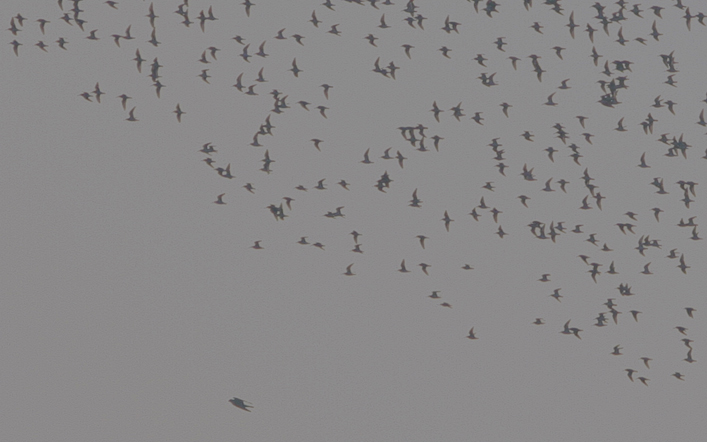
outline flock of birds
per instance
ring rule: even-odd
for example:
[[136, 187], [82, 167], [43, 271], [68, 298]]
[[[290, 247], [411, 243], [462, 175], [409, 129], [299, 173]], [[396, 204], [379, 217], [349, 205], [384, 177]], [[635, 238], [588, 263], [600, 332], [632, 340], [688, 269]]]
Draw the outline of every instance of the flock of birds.
[[[662, 20], [683, 20], [687, 30], [692, 31], [696, 23], [705, 27], [705, 14], [692, 10], [677, 0], [664, 5], [644, 6], [620, 0], [610, 5], [597, 2], [589, 6], [596, 11], [593, 19], [585, 23], [575, 22], [575, 11], [564, 10], [561, 0], [521, 0], [497, 2], [493, 0], [470, 0], [469, 14], [483, 14], [495, 20], [503, 9], [520, 3], [526, 10], [545, 6], [550, 14], [564, 16], [567, 47], [576, 39], [588, 39], [593, 47], [585, 65], [575, 69], [603, 68], [596, 83], [596, 98], [591, 105], [618, 109], [622, 104], [622, 93], [629, 88], [632, 60], [602, 60], [601, 44], [649, 46], [661, 40]], [[516, 210], [525, 210], [538, 195], [560, 192], [580, 195], [571, 210], [602, 210], [602, 200], [606, 199], [589, 170], [582, 162], [595, 136], [587, 128], [590, 118], [582, 115], [572, 116], [572, 122], [557, 123], [552, 126], [554, 136], [570, 153], [568, 167], [576, 167], [576, 177], [579, 181], [536, 176], [532, 164], [525, 163], [520, 167], [508, 165], [503, 143], [509, 135], [492, 138], [489, 145], [499, 181], [487, 181], [479, 188], [485, 193], [467, 215], [451, 209], [439, 214], [439, 228], [451, 233], [462, 216], [470, 216], [475, 222], [487, 215], [492, 219], [498, 240], [521, 235], [517, 228], [506, 232], [501, 223], [504, 208], [516, 205]], [[157, 25], [168, 13], [182, 25], [208, 33], [211, 22], [228, 18], [218, 15], [212, 6], [193, 13], [187, 0], [177, 5], [175, 11], [158, 10], [152, 3], [144, 8], [150, 25], [149, 39], [131, 35], [131, 25], [123, 32], [110, 35], [102, 29], [93, 29], [83, 15], [83, 0], [58, 0], [61, 15], [57, 17], [27, 18], [20, 14], [10, 18], [8, 32], [15, 38], [10, 43], [15, 56], [25, 56], [26, 47], [34, 45], [41, 51], [70, 50], [76, 38], [107, 42], [135, 55], [132, 61], [138, 74], [148, 73], [157, 99], [161, 98], [163, 67], [156, 56], [150, 61], [143, 57], [146, 43], [159, 49]], [[327, 0], [308, 15], [310, 32], [285, 35], [286, 29], [275, 30], [273, 40], [292, 40], [296, 46], [306, 48], [308, 39], [320, 38], [321, 33], [336, 36], [354, 35], [362, 43], [377, 48], [380, 40], [395, 38], [388, 28], [409, 27], [427, 33], [468, 33], [473, 37], [473, 30], [447, 16], [440, 22], [424, 16], [425, 9], [434, 15], [434, 5], [420, 0], [405, 0], [402, 5], [389, 0], [342, 0], [337, 4]], [[507, 119], [513, 129], [514, 104], [502, 102], [484, 118], [482, 110], [466, 113], [463, 102], [443, 104], [435, 101], [419, 113], [430, 122], [388, 128], [399, 133], [404, 147], [395, 148], [362, 148], [359, 168], [384, 163], [403, 172], [407, 161], [416, 161], [421, 153], [444, 154], [445, 149], [452, 149], [442, 135], [430, 134], [442, 120], [483, 126], [486, 119]], [[330, 107], [304, 100], [288, 102], [289, 94], [275, 89], [267, 93], [262, 91], [267, 81], [263, 67], [259, 67], [254, 84], [244, 83], [244, 72], [235, 76], [235, 92], [272, 102], [273, 107], [252, 136], [251, 147], [264, 151], [261, 171], [270, 176], [275, 162], [265, 138], [274, 135], [276, 119], [295, 108], [301, 111], [318, 111], [320, 117], [326, 119]], [[539, 86], [544, 86], [545, 62], [537, 53], [520, 56], [509, 55], [505, 48], [513, 44], [508, 38], [499, 37], [488, 45], [493, 54], [477, 54], [473, 60], [481, 70], [477, 87], [495, 88], [503, 81], [499, 72], [490, 72], [489, 66], [511, 72], [526, 69]], [[635, 242], [637, 254], [642, 258], [647, 254], [656, 255], [663, 244], [648, 233], [638, 234], [637, 229], [645, 231], [651, 218], [657, 223], [671, 222], [660, 217], [663, 211], [657, 203], [648, 213], [625, 212], [624, 218], [609, 222], [622, 234], [640, 236]], [[564, 235], [582, 235], [598, 252], [609, 253], [614, 250], [596, 234], [584, 230], [584, 225], [552, 220], [548, 222], [533, 220], [526, 227], [533, 238], [557, 242]], [[685, 136], [665, 124], [656, 142], [665, 147], [662, 157], [654, 154], [650, 164], [644, 151], [635, 165], [648, 172], [656, 162], [682, 158], [697, 161]], [[622, 133], [630, 130], [650, 137], [658, 121], [676, 114], [678, 103], [658, 95], [648, 107], [645, 119], [631, 128], [622, 116], [613, 128], [597, 128], [599, 134], [612, 130]], [[348, 7], [363, 7], [376, 11], [375, 23], [386, 36], [356, 35], [357, 30], [344, 28], [330, 17]], [[697, 182], [686, 179], [666, 183], [662, 177], [653, 177], [645, 185], [655, 186], [658, 201], [665, 195], [678, 199], [687, 210], [695, 210]], [[237, 47], [244, 67], [266, 58], [269, 41], [251, 43], [246, 36], [237, 35], [222, 44]], [[217, 162], [218, 146], [206, 141], [200, 148], [205, 164], [219, 177], [231, 180], [236, 178], [230, 163]], [[605, 262], [581, 253], [577, 258], [586, 264], [587, 284], [597, 283], [602, 274], [619, 275], [615, 261]], [[219, 62], [221, 47], [211, 46], [195, 56], [193, 62], [203, 65], [194, 80], [210, 84], [211, 71], [208, 65]], [[599, 328], [618, 325], [621, 313], [616, 298], [608, 298], [599, 309], [593, 326]], [[665, 85], [678, 88], [679, 47], [667, 53], [655, 54], [665, 69]], [[387, 80], [395, 80], [410, 67], [382, 61], [380, 56], [371, 56], [371, 72]], [[386, 169], [374, 183], [350, 183], [343, 179], [334, 184], [345, 190], [367, 186], [369, 191], [387, 193], [394, 180]], [[294, 212], [297, 199], [288, 195], [266, 207], [276, 221], [283, 222]], [[496, 189], [503, 187], [513, 176], [521, 178], [527, 191], [513, 200], [494, 198]], [[686, 276], [692, 268], [688, 253], [671, 247], [665, 259]], [[695, 211], [675, 224], [689, 233], [683, 236], [701, 245]], [[683, 362], [694, 363], [692, 342], [686, 324], [676, 324], [674, 330], [687, 352]], [[132, 123], [139, 122], [136, 106], [127, 106], [132, 97], [123, 93], [107, 97], [117, 101], [127, 114], [125, 120]], [[551, 108], [562, 104], [562, 94], [571, 87], [569, 78], [560, 82], [542, 105]], [[307, 75], [311, 67], [299, 64], [296, 56], [286, 62], [293, 82]], [[76, 94], [87, 102], [102, 103], [104, 92], [97, 80], [93, 89]], [[425, 188], [413, 188], [406, 203], [412, 211], [422, 209]], [[323, 82], [318, 100], [328, 104], [331, 96], [345, 87]], [[454, 47], [441, 46], [437, 54], [424, 54], [442, 63], [455, 57]], [[422, 56], [413, 44], [400, 44], [400, 57], [412, 61]], [[561, 334], [580, 339], [583, 331], [568, 320], [558, 330]], [[299, 184], [295, 189], [303, 194], [309, 190], [322, 191], [330, 188], [325, 178], [309, 188]], [[559, 149], [547, 146], [541, 156], [554, 167]], [[362, 234], [354, 230], [352, 252], [363, 256]], [[617, 288], [622, 300], [634, 300], [630, 284], [623, 282]], [[630, 39], [624, 36], [629, 23], [644, 27], [647, 31]], [[343, 218], [345, 206], [341, 205], [320, 215], [330, 219]], [[300, 235], [296, 243], [326, 250], [323, 243]], [[318, 153], [328, 148], [326, 139], [312, 138], [309, 142]], [[562, 61], [571, 48], [554, 46], [550, 55]], [[256, 13], [258, 5], [247, 0], [241, 4], [247, 18]], [[179, 124], [190, 117], [177, 102], [173, 112]], [[550, 32], [551, 28], [536, 21], [527, 25], [540, 35]], [[22, 38], [29, 33], [29, 25], [35, 26], [34, 34], [40, 33], [41, 39], [36, 44]], [[642, 270], [636, 274], [650, 275], [656, 257], [649, 262], [641, 261]], [[229, 191], [218, 194], [214, 203], [221, 206], [228, 203]], [[520, 134], [523, 143], [533, 143], [535, 135], [528, 129]], [[342, 274], [349, 277], [357, 275], [354, 262], [342, 269]], [[413, 272], [413, 267], [403, 259], [397, 271], [404, 274]], [[234, 397], [230, 403], [249, 412], [248, 402]], [[425, 275], [429, 276], [433, 265], [423, 262], [415, 265]], [[268, 240], [257, 239], [251, 248], [259, 251], [267, 248]], [[688, 305], [684, 308], [686, 321], [693, 321], [696, 309]], [[421, 234], [414, 238], [423, 250], [431, 237]], [[123, 2], [105, 1], [105, 7], [120, 11]], [[557, 288], [548, 296], [559, 302], [563, 299], [561, 288]], [[257, 195], [255, 184], [248, 182], [242, 186], [249, 194]], [[684, 368], [676, 367], [673, 378], [685, 381]], [[707, 124], [702, 109], [694, 122], [705, 128]], [[642, 312], [634, 308], [628, 311], [632, 320], [638, 322]], [[473, 326], [466, 337], [471, 340], [483, 339], [483, 331], [478, 338]], [[623, 354], [621, 345], [616, 345], [608, 354], [618, 356]], [[628, 378], [633, 381], [638, 368], [625, 368]], [[651, 358], [641, 357], [645, 370], [649, 371]], [[551, 273], [540, 275], [539, 282], [550, 282]], [[544, 326], [545, 318], [537, 318], [529, 324]], [[647, 386], [650, 379], [642, 375], [635, 378]], [[594, 35], [602, 33], [612, 37], [609, 42]], [[427, 296], [436, 300], [441, 298], [439, 290]], [[460, 267], [466, 271], [475, 269], [466, 262]], [[319, 19], [324, 9], [328, 12], [326, 22]], [[453, 306], [446, 301], [439, 305], [449, 308]], [[56, 47], [45, 42], [55, 39]], [[627, 264], [624, 272], [631, 274]], [[65, 37], [71, 31], [75, 37]]]

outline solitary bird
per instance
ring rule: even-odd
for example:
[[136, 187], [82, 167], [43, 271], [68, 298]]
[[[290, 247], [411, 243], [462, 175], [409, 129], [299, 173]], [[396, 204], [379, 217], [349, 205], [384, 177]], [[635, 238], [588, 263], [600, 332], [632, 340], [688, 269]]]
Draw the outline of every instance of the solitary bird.
[[233, 398], [228, 401], [238, 408], [242, 409], [249, 412], [252, 411], [247, 408], [253, 408], [253, 406], [247, 401], [245, 401], [236, 397]]

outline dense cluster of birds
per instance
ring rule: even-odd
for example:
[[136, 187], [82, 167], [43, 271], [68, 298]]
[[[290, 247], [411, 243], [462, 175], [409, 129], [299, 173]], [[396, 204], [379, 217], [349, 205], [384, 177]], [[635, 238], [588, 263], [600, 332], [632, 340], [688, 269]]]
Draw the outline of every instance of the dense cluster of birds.
[[[596, 135], [589, 132], [590, 117], [580, 115], [568, 115], [572, 122], [556, 122], [550, 129], [572, 161], [555, 169], [559, 173], [568, 173], [568, 178], [538, 177], [531, 161], [509, 165], [502, 142], [512, 137], [520, 137], [523, 143], [534, 143], [535, 134], [528, 129], [517, 135], [508, 135], [515, 129], [513, 104], [503, 101], [495, 110], [466, 112], [463, 101], [451, 103], [432, 102], [429, 108], [420, 109], [419, 116], [427, 122], [386, 128], [400, 133], [402, 147], [361, 147], [360, 164], [351, 167], [378, 167], [373, 165], [390, 164], [390, 169], [404, 173], [406, 161], [417, 161], [425, 151], [440, 155], [453, 144], [438, 134], [432, 134], [444, 119], [456, 124], [471, 121], [482, 127], [487, 119], [508, 121], [508, 130], [488, 141], [498, 181], [485, 181], [478, 189], [483, 193], [478, 204], [469, 211], [452, 208], [439, 214], [440, 232], [454, 232], [454, 223], [460, 224], [462, 217], [477, 222], [488, 213], [499, 241], [527, 234], [534, 239], [560, 242], [564, 236], [581, 235], [599, 253], [611, 253], [614, 249], [596, 233], [585, 231], [585, 225], [553, 220], [529, 220], [526, 231], [514, 228], [505, 230], [501, 224], [504, 212], [513, 205], [527, 209], [538, 195], [560, 192], [576, 197], [576, 204], [570, 210], [603, 210], [602, 201], [612, 197], [610, 189], [603, 196], [599, 185], [587, 166], [581, 164]], [[706, 26], [704, 13], [695, 11], [678, 0], [652, 6], [633, 4], [620, 0], [609, 5], [598, 2], [581, 4], [595, 10], [593, 18], [585, 23], [578, 23], [573, 10], [565, 10], [561, 0], [521, 0], [497, 2], [493, 0], [468, 0], [470, 7], [467, 13], [484, 15], [490, 19], [498, 19], [503, 9], [520, 4], [527, 10], [539, 7], [547, 8], [547, 13], [564, 17], [566, 29], [556, 30], [537, 21], [527, 25], [539, 34], [562, 31], [568, 47], [556, 46], [551, 48], [550, 56], [562, 62], [576, 40], [588, 39], [592, 48], [585, 65], [566, 69], [600, 69], [592, 105], [621, 110], [624, 91], [629, 88], [633, 61], [602, 59], [602, 44], [648, 47], [662, 39], [663, 20], [684, 21], [686, 31], [692, 31], [695, 23]], [[436, 18], [425, 17], [423, 13], [435, 14], [435, 5], [419, 0], [404, 0], [402, 4], [388, 0], [342, 0], [337, 4], [327, 0], [315, 8], [306, 19], [292, 18], [294, 26], [307, 26], [312, 31], [285, 35], [286, 28], [273, 31], [275, 41], [290, 40], [305, 54], [307, 38], [318, 38], [322, 34], [359, 39], [361, 44], [378, 48], [378, 41], [384, 39], [395, 40], [390, 28], [411, 27], [426, 35], [433, 33], [459, 34], [464, 33], [476, 38], [473, 30], [448, 15], [438, 23]], [[625, 212], [622, 219], [611, 219], [606, 225], [614, 226], [621, 234], [639, 236], [634, 242], [638, 259], [651, 255], [633, 268], [626, 262], [621, 270], [626, 279], [617, 288], [620, 298], [630, 305], [620, 311], [616, 298], [609, 298], [598, 309], [593, 327], [600, 328], [619, 325], [619, 316], [628, 310], [634, 323], [638, 323], [642, 312], [635, 307], [630, 279], [652, 274], [651, 265], [673, 261], [675, 271], [687, 275], [696, 263], [690, 262], [688, 251], [671, 248], [668, 254], [660, 256], [663, 242], [649, 233], [649, 223], [671, 223], [660, 216], [664, 212], [660, 207], [665, 195], [680, 201], [686, 210], [695, 210], [697, 182], [687, 179], [666, 182], [664, 178], [651, 176], [642, 186], [655, 186], [655, 206], [647, 213]], [[43, 52], [59, 49], [69, 51], [75, 38], [110, 42], [123, 50], [130, 50], [137, 73], [142, 73], [149, 60], [143, 57], [146, 43], [157, 49], [161, 43], [157, 37], [157, 20], [169, 12], [158, 10], [152, 3], [144, 8], [150, 25], [149, 39], [131, 35], [131, 24], [124, 32], [109, 35], [101, 29], [91, 29], [90, 23], [83, 18], [82, 0], [58, 0], [62, 16], [48, 18], [25, 18], [22, 13], [10, 18], [8, 31], [12, 34], [11, 49], [16, 56], [24, 56], [27, 46], [33, 45]], [[274, 157], [265, 138], [274, 135], [277, 119], [287, 112], [318, 111], [320, 117], [326, 119], [328, 111], [335, 112], [336, 107], [330, 99], [343, 85], [324, 83], [320, 85], [321, 95], [293, 102], [285, 91], [273, 90], [265, 94], [265, 66], [257, 66], [258, 72], [253, 84], [244, 83], [244, 72], [235, 76], [234, 91], [250, 96], [260, 96], [259, 100], [271, 100], [273, 107], [252, 136], [246, 137], [253, 148], [262, 150], [261, 171], [270, 176], [273, 171]], [[658, 120], [667, 120], [678, 111], [678, 102], [663, 98], [664, 92], [648, 102], [645, 120], [628, 123], [634, 115], [622, 116], [613, 128], [596, 127], [597, 135], [612, 130], [622, 133], [630, 131], [650, 137], [656, 127], [667, 130], [654, 141], [665, 147], [662, 155], [651, 151], [649, 160], [646, 152], [641, 153], [636, 166], [648, 173], [655, 164], [669, 159], [699, 161], [707, 158], [707, 154], [696, 158], [686, 136], [675, 128], [677, 121], [657, 126]], [[512, 47], [512, 40], [504, 36], [487, 43], [494, 55], [479, 53], [472, 60], [480, 67], [478, 87], [494, 88], [504, 82], [504, 72], [528, 71], [529, 79], [543, 87], [547, 87], [547, 66], [541, 55], [529, 54], [522, 56], [507, 55], [507, 47]], [[439, 63], [455, 58], [455, 47], [441, 46], [436, 54], [418, 54], [414, 45], [405, 43], [400, 45], [400, 59], [407, 59], [407, 65], [395, 60], [383, 60], [377, 53], [370, 57], [371, 70], [379, 81], [398, 80], [417, 58], [432, 57]], [[336, 14], [348, 7], [371, 7], [371, 19], [385, 35], [358, 35], [356, 29], [347, 29], [336, 22]], [[189, 0], [185, 0], [169, 13], [181, 19], [180, 24], [208, 34], [210, 22], [228, 18], [218, 15], [212, 6], [190, 15]], [[251, 43], [246, 36], [237, 35], [222, 45], [230, 45], [229, 53], [237, 46], [244, 67], [268, 57], [266, 46], [272, 44], [269, 40]], [[587, 266], [587, 284], [597, 284], [604, 274], [619, 275], [619, 265], [613, 260], [594, 259], [584, 253], [576, 257]], [[342, 179], [334, 184], [344, 190], [367, 188], [371, 192], [387, 193], [395, 181], [393, 172], [378, 169], [370, 183], [350, 183]], [[236, 179], [230, 163], [224, 164], [218, 161], [218, 146], [207, 140], [199, 149], [207, 166], [221, 178]], [[665, 79], [662, 83], [673, 88], [678, 88], [679, 47], [666, 53], [654, 54], [665, 69]], [[193, 59], [193, 64], [201, 63], [202, 67], [194, 79], [212, 85], [209, 64], [218, 63], [220, 47], [210, 46]], [[295, 213], [295, 198], [287, 194], [279, 201], [264, 206], [277, 222], [286, 222], [291, 213]], [[568, 78], [560, 82], [540, 105], [550, 108], [563, 105], [572, 80]], [[299, 81], [308, 74], [310, 67], [297, 61], [296, 51], [292, 51], [281, 70], [290, 72], [292, 81]], [[689, 233], [681, 235], [701, 246], [696, 211], [675, 224]], [[149, 74], [157, 99], [161, 98], [163, 68], [156, 55], [149, 65]], [[135, 106], [127, 106], [132, 97], [122, 94], [108, 96], [117, 101], [127, 114], [125, 120], [132, 123], [140, 122]], [[684, 362], [694, 363], [692, 341], [688, 336], [688, 327], [680, 323], [673, 328], [687, 349]], [[512, 199], [495, 197], [497, 189], [505, 187], [513, 180], [524, 185], [525, 192]], [[101, 103], [104, 93], [98, 80], [91, 90], [79, 92], [78, 96], [89, 102]], [[409, 211], [423, 209], [425, 188], [410, 189]], [[571, 319], [557, 325], [560, 334], [580, 339], [584, 330], [571, 326]], [[310, 187], [299, 185], [292, 189], [301, 192], [328, 190], [330, 185], [324, 177]], [[540, 151], [542, 160], [555, 167], [556, 156], [562, 150], [549, 146]], [[294, 235], [293, 242], [325, 250], [325, 243], [312, 240], [307, 236]], [[364, 235], [355, 230], [350, 233], [353, 238], [353, 256], [362, 256], [366, 250], [358, 239]], [[345, 205], [340, 205], [319, 215], [330, 219], [345, 218]], [[318, 153], [328, 149], [328, 140], [313, 138], [308, 142]], [[258, 5], [248, 0], [241, 4], [246, 18], [256, 13]], [[180, 103], [175, 103], [174, 113], [178, 122], [184, 122], [189, 116]], [[433, 264], [422, 262], [413, 266], [428, 277], [433, 270]], [[214, 204], [228, 205], [231, 189], [217, 195]], [[411, 237], [423, 249], [434, 234]], [[341, 272], [345, 277], [357, 276], [355, 260]], [[256, 239], [251, 247], [259, 251], [267, 249], [268, 239]], [[686, 322], [695, 319], [696, 308], [687, 305], [684, 309]], [[559, 303], [562, 299], [561, 288], [554, 288], [548, 296]], [[414, 272], [403, 258], [397, 271], [404, 274]], [[245, 401], [234, 397], [230, 402], [237, 407], [250, 411]], [[258, 191], [253, 183], [247, 182], [241, 187], [254, 196]], [[477, 337], [473, 326], [466, 337], [471, 340], [484, 339], [482, 329]], [[702, 109], [694, 123], [705, 128], [707, 124]], [[546, 321], [542, 318], [529, 318], [529, 325], [545, 326]], [[104, 6], [119, 11], [122, 2], [106, 1]], [[623, 354], [621, 345], [616, 345], [608, 354], [618, 356]], [[679, 380], [686, 379], [679, 366], [671, 376]], [[629, 379], [633, 381], [638, 368], [625, 368]], [[640, 357], [647, 373], [650, 368], [651, 357]], [[551, 273], [545, 273], [537, 280], [544, 284], [551, 281]], [[22, 37], [42, 33], [37, 44]], [[435, 300], [442, 299], [438, 290], [427, 296]], [[464, 263], [459, 267], [466, 271], [475, 270], [470, 264]], [[594, 34], [602, 32], [612, 39], [608, 42]], [[638, 380], [647, 385], [650, 378], [637, 375]], [[37, 23], [34, 32], [28, 31], [29, 23]], [[629, 23], [634, 36], [626, 39]], [[56, 46], [51, 47], [45, 40], [55, 39]], [[326, 20], [319, 20], [323, 10], [327, 11]], [[441, 306], [452, 308], [451, 303], [444, 301]], [[514, 217], [513, 224], [517, 224], [519, 217]], [[306, 198], [317, 198], [308, 193]], [[318, 100], [325, 104], [312, 104]], [[158, 8], [166, 7], [163, 1]]]

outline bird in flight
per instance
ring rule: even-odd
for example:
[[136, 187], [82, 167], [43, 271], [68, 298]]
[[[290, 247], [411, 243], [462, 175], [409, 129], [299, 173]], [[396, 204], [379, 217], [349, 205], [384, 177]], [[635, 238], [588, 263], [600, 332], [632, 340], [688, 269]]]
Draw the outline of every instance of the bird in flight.
[[409, 271], [408, 269], [407, 271], [405, 264], [405, 260], [403, 259], [401, 263], [400, 269], [398, 269], [399, 272], [404, 273], [408, 273]]
[[253, 408], [253, 406], [249, 404], [251, 403], [249, 402], [235, 397], [229, 400], [229, 402], [236, 406], [236, 407], [249, 412], [252, 411], [248, 408]]
[[133, 107], [129, 112], [129, 117], [125, 120], [127, 121], [134, 122], [139, 121], [136, 117], [135, 119], [134, 113], [135, 107]]

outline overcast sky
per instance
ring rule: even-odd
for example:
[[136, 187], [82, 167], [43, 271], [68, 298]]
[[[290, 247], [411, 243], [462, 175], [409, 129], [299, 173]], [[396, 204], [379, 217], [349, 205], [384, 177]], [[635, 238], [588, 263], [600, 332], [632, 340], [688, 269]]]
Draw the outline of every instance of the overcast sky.
[[[101, 1], [80, 1], [83, 32], [73, 18], [72, 3], [7, 0], [0, 5], [4, 42], [0, 57], [2, 241], [0, 328], [0, 433], [5, 440], [52, 441], [202, 440], [299, 441], [491, 441], [696, 440], [707, 431], [705, 394], [705, 240], [692, 240], [693, 227], [677, 227], [681, 219], [704, 219], [705, 127], [698, 124], [706, 95], [705, 27], [698, 22], [699, 2], [686, 0], [693, 18], [688, 32], [684, 10], [665, 0], [640, 4], [640, 18], [627, 3], [623, 21], [609, 23], [606, 34], [590, 2], [562, 0], [562, 15], [538, 0], [526, 11], [521, 0], [502, 0], [491, 16], [463, 0], [415, 0], [425, 30], [406, 24], [405, 0], [386, 5], [335, 0], [332, 11], [318, 1], [256, 1], [248, 17], [241, 2], [189, 0], [187, 28], [176, 1], [154, 1], [156, 46], [152, 44], [148, 2], [121, 0], [113, 8]], [[627, 76], [614, 107], [602, 106], [600, 83]], [[565, 226], [555, 240], [535, 238], [528, 223]], [[425, 153], [404, 138], [398, 128], [423, 125]], [[658, 141], [662, 133], [690, 144], [685, 156], [667, 157], [672, 144]], [[163, 88], [158, 99], [149, 73], [156, 57]], [[600, 208], [582, 179], [585, 169], [604, 199]], [[678, 181], [699, 182], [687, 208]], [[267, 207], [283, 203], [284, 196], [294, 199], [278, 221]], [[377, 58], [381, 68], [396, 64], [395, 80], [373, 71]], [[274, 113], [272, 90], [276, 88], [289, 107]], [[579, 254], [601, 267], [595, 284]], [[254, 406], [248, 413], [228, 403], [235, 396]], [[403, 164], [381, 158], [387, 148], [405, 157]], [[252, 139], [269, 115], [272, 134]], [[383, 193], [375, 185], [386, 171], [392, 181]], [[252, 57], [245, 61], [235, 35], [242, 36]], [[656, 120], [651, 135], [640, 126], [650, 113]], [[675, 82], [660, 56], [672, 53]], [[604, 304], [610, 297], [617, 305], [618, 325]], [[635, 249], [646, 235], [662, 246]], [[535, 74], [530, 54], [539, 56], [543, 81]], [[568, 320], [582, 338], [560, 333]], [[214, 168], [229, 165], [233, 180], [218, 175]], [[199, 11], [216, 16], [199, 28]], [[614, 61], [630, 61], [630, 71], [619, 72]], [[688, 267], [683, 274], [678, 258], [666, 258], [672, 248]], [[663, 179], [666, 194], [656, 194], [655, 178]], [[618, 284], [629, 284], [633, 296], [621, 296]], [[609, 20], [620, 7], [604, 1]], [[604, 328], [593, 325], [602, 311], [608, 320]], [[352, 231], [358, 231], [361, 253], [355, 253]], [[208, 142], [218, 151], [209, 155], [198, 151]], [[267, 149], [271, 173], [260, 171]], [[416, 188], [421, 208], [408, 207]], [[112, 39], [129, 27], [133, 39]], [[568, 134], [565, 143], [557, 137], [556, 123]], [[344, 217], [324, 217], [341, 205]], [[619, 223], [630, 223], [634, 232], [620, 233]], [[502, 161], [489, 145], [497, 137]], [[446, 17], [459, 31], [444, 32]], [[146, 60], [138, 73], [135, 50]], [[577, 26], [572, 37], [568, 25], [571, 13]], [[446, 210], [452, 220], [447, 233], [443, 220]], [[233, 86], [242, 72], [243, 93]], [[524, 164], [536, 181], [522, 178]], [[494, 74], [492, 86], [477, 77]], [[361, 164], [367, 149], [374, 164]], [[37, 19], [49, 20], [43, 35]], [[585, 28], [597, 28], [592, 43]], [[123, 110], [119, 94], [131, 97]], [[434, 119], [433, 102], [444, 112]], [[603, 57], [592, 63], [592, 47]], [[409, 273], [397, 272], [404, 258]], [[95, 84], [105, 93], [97, 103]], [[423, 250], [416, 236], [428, 236]], [[612, 260], [619, 274], [607, 274]], [[437, 152], [431, 137], [442, 137]], [[590, 210], [579, 210], [586, 195]], [[659, 18], [650, 7], [664, 6]], [[466, 339], [471, 326], [478, 340]], [[497, 224], [489, 208], [500, 210]], [[506, 118], [500, 103], [511, 104]], [[652, 208], [663, 209], [658, 223]], [[452, 116], [458, 103], [464, 116]], [[321, 84], [332, 86], [326, 99]], [[313, 188], [324, 178], [325, 191]], [[295, 57], [299, 76], [290, 71]]]

